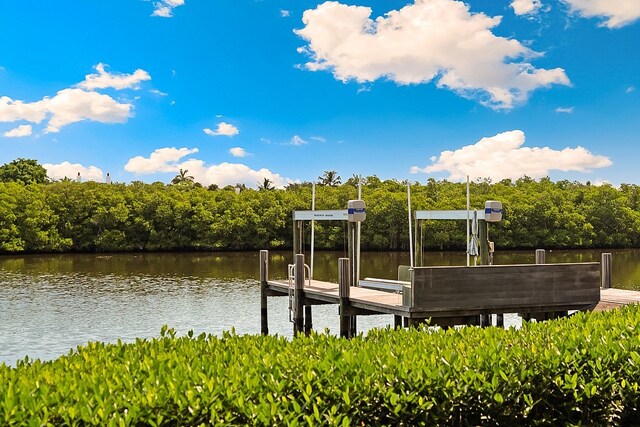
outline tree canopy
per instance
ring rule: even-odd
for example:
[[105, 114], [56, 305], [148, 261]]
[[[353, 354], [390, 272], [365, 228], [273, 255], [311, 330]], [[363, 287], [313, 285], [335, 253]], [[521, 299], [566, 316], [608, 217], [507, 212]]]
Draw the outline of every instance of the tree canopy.
[[[292, 247], [292, 210], [310, 209], [312, 188], [308, 184], [291, 185], [284, 189], [256, 190], [244, 187], [241, 192], [234, 187], [166, 185], [162, 183], [105, 184], [90, 182], [60, 181], [46, 184], [25, 184], [17, 182], [0, 182], [0, 252], [108, 251], [223, 250], [285, 249]], [[504, 220], [490, 226], [490, 236], [498, 249], [543, 248], [640, 247], [640, 187], [633, 184], [595, 186], [577, 182], [523, 179], [494, 183], [487, 180], [471, 183], [471, 208], [482, 209], [486, 200], [503, 201]], [[362, 195], [367, 204], [367, 219], [362, 225], [362, 249], [367, 250], [408, 250], [408, 233], [406, 183], [370, 176], [363, 179]], [[412, 183], [412, 209], [465, 209], [465, 184], [430, 179], [424, 184]], [[426, 221], [425, 226], [425, 247], [434, 250], [464, 250], [466, 237], [465, 221]], [[356, 198], [357, 188], [351, 179], [349, 183], [333, 186], [325, 185], [316, 187], [316, 209], [345, 209], [348, 200]], [[315, 242], [318, 249], [345, 249], [345, 225], [338, 222], [315, 222]], [[305, 242], [309, 242], [310, 226], [305, 227]]]
[[45, 168], [39, 164], [36, 160], [20, 158], [9, 163], [0, 166], [0, 182], [17, 182], [23, 184], [41, 184], [47, 182], [47, 172]]

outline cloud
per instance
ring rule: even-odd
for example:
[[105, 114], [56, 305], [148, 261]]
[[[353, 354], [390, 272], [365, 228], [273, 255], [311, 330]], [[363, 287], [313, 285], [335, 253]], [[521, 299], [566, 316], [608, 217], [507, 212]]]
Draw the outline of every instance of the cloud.
[[223, 121], [223, 122], [218, 123], [217, 128], [215, 131], [208, 128], [203, 129], [204, 133], [211, 136], [226, 136], [231, 137], [240, 133], [237, 127], [231, 124], [227, 123]]
[[83, 181], [103, 181], [103, 173], [101, 169], [95, 166], [90, 166], [86, 167], [80, 164], [73, 164], [67, 161], [57, 164], [43, 164], [43, 167], [47, 170], [47, 174], [49, 178], [58, 180], [66, 178], [75, 180], [79, 172]]
[[77, 89], [65, 89], [58, 92], [56, 96], [47, 101], [48, 109], [51, 115], [48, 125], [45, 131], [49, 133], [57, 132], [64, 126], [73, 123], [85, 120], [89, 120], [104, 123], [122, 123], [126, 122], [128, 118], [132, 116], [132, 105], [119, 103], [109, 96], [95, 92], [87, 92]]
[[280, 16], [284, 18], [285, 17], [289, 17], [290, 15], [290, 11], [288, 10], [281, 9], [280, 12]]
[[634, 92], [635, 91], [635, 87], [633, 86], [629, 86], [625, 91], [625, 93], [629, 94], [630, 93]]
[[173, 9], [179, 6], [184, 5], [184, 0], [161, 0], [153, 3], [154, 7], [154, 11], [151, 16], [155, 16], [160, 17], [169, 18], [173, 16]]
[[129, 103], [122, 103], [107, 95], [96, 92], [94, 89], [100, 89], [111, 88], [119, 90], [127, 88], [138, 89], [140, 81], [149, 80], [150, 76], [146, 71], [139, 69], [132, 74], [112, 74], [105, 71], [105, 65], [100, 63], [94, 67], [99, 73], [87, 75], [84, 81], [73, 87], [60, 90], [52, 97], [46, 96], [39, 101], [27, 102], [20, 100], [15, 100], [5, 96], [0, 97], [0, 122], [11, 122], [21, 120], [37, 124], [47, 120], [45, 132], [50, 133], [59, 132], [62, 127], [72, 123], [87, 120], [105, 123], [123, 123], [133, 116], [133, 105]]
[[120, 74], [110, 73], [106, 71], [107, 64], [99, 63], [93, 68], [98, 72], [96, 73], [86, 75], [84, 81], [78, 84], [78, 87], [89, 90], [112, 88], [117, 90], [128, 89], [139, 89], [141, 83], [139, 82], [151, 80], [149, 73], [142, 69], [138, 69], [132, 74]]
[[48, 113], [47, 106], [48, 98], [44, 98], [43, 100], [31, 103], [18, 100], [14, 100], [6, 96], [2, 96], [0, 99], [0, 122], [11, 122], [21, 120], [23, 120], [34, 123], [39, 123], [44, 120]]
[[291, 139], [290, 141], [290, 145], [299, 146], [307, 144], [307, 141], [306, 141], [298, 135], [294, 135]]
[[163, 97], [166, 96], [168, 96], [168, 93], [165, 93], [157, 89], [151, 89], [149, 92], [155, 95]]
[[534, 90], [556, 84], [571, 85], [569, 79], [562, 68], [546, 69], [535, 68], [529, 61], [541, 56], [516, 40], [494, 35], [491, 30], [500, 24], [501, 17], [489, 17], [482, 13], [471, 13], [467, 4], [452, 0], [417, 0], [399, 10], [393, 10], [374, 20], [370, 19], [372, 8], [346, 5], [336, 2], [326, 2], [313, 9], [306, 10], [303, 15], [304, 28], [294, 31], [309, 44], [298, 50], [312, 59], [304, 65], [310, 71], [330, 70], [336, 79], [345, 82], [353, 79], [359, 83], [371, 82], [383, 77], [402, 85], [434, 82], [437, 87], [451, 90], [464, 97], [477, 100], [484, 105], [497, 109], [509, 109], [526, 101]]
[[557, 113], [561, 113], [572, 114], [574, 110], [574, 107], [559, 107], [555, 109], [556, 114]]
[[119, 103], [109, 96], [95, 92], [89, 92], [78, 89], [67, 88], [60, 91], [52, 98], [46, 97], [39, 101], [30, 103], [12, 99], [6, 96], [0, 97], [0, 122], [9, 122], [22, 120], [37, 124], [49, 117], [45, 132], [50, 133], [58, 132], [63, 126], [85, 120], [89, 120], [104, 123], [125, 123], [132, 114], [133, 105], [126, 103]]
[[637, 0], [562, 0], [571, 7], [571, 11], [587, 18], [596, 17], [605, 19], [600, 25], [610, 28], [620, 28], [632, 23], [640, 18], [640, 2]]
[[414, 166], [410, 169], [412, 173], [430, 173], [446, 171], [450, 174], [448, 178], [452, 180], [463, 180], [466, 175], [477, 177], [489, 177], [495, 180], [499, 180], [507, 178], [518, 178], [525, 175], [535, 178], [548, 176], [550, 170], [587, 172], [595, 168], [611, 167], [612, 163], [609, 158], [592, 154], [583, 147], [567, 148], [560, 150], [555, 150], [548, 147], [522, 147], [525, 141], [525, 133], [519, 130], [514, 130], [483, 138], [475, 144], [463, 147], [454, 151], [442, 151], [439, 157], [431, 157], [433, 164], [424, 168]]
[[532, 15], [537, 14], [542, 5], [541, 0], [513, 0], [510, 5], [513, 9], [515, 14], [520, 16], [521, 15]]
[[149, 158], [145, 158], [140, 155], [130, 159], [124, 167], [126, 171], [138, 174], [151, 174], [161, 172], [170, 172], [179, 171], [178, 161], [188, 155], [199, 152], [197, 148], [192, 149], [168, 147], [158, 149], [152, 152]]
[[10, 138], [21, 137], [26, 137], [32, 135], [32, 126], [30, 125], [19, 125], [18, 127], [5, 132], [4, 132], [3, 136], [6, 137]]
[[124, 169], [130, 172], [141, 174], [148, 174], [160, 172], [172, 172], [177, 173], [180, 169], [189, 171], [189, 175], [194, 176], [195, 181], [207, 186], [213, 184], [223, 187], [227, 185], [243, 184], [252, 188], [257, 188], [257, 182], [262, 182], [264, 178], [268, 178], [277, 187], [283, 187], [293, 181], [265, 168], [254, 170], [243, 164], [226, 162], [218, 164], [208, 165], [202, 160], [194, 159], [189, 159], [179, 162], [184, 157], [197, 151], [197, 149], [179, 148], [162, 148], [154, 151], [148, 159], [140, 156], [130, 159]]
[[230, 154], [235, 157], [245, 157], [249, 154], [243, 148], [239, 147], [234, 147], [229, 150], [229, 152]]

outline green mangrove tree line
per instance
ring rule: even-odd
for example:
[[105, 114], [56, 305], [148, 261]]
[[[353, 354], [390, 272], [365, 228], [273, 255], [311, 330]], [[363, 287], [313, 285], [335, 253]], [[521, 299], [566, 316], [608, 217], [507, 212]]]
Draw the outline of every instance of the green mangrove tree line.
[[[241, 186], [220, 188], [213, 186], [206, 188], [188, 179], [174, 179], [173, 184], [133, 182], [129, 184], [63, 181], [49, 182], [44, 175], [17, 169], [14, 162], [0, 167], [0, 251], [6, 253], [66, 251], [134, 251], [283, 249], [292, 247], [292, 210], [309, 209], [311, 204], [311, 183], [292, 184], [283, 189], [275, 189], [267, 179], [256, 190]], [[499, 248], [535, 248], [640, 247], [640, 187], [632, 184], [595, 186], [585, 183], [564, 181], [554, 182], [547, 178], [536, 180], [527, 177], [516, 180], [478, 181], [471, 184], [471, 208], [483, 208], [486, 199], [503, 201], [504, 220], [490, 227], [490, 237]], [[382, 180], [375, 176], [363, 178], [362, 196], [367, 203], [367, 218], [362, 227], [362, 245], [364, 250], [408, 250], [408, 230], [406, 184], [396, 180]], [[465, 184], [430, 179], [423, 183], [412, 183], [412, 209], [465, 209]], [[465, 247], [465, 223], [458, 221], [426, 222], [426, 247], [432, 249], [460, 249]], [[351, 178], [342, 183], [335, 178], [316, 187], [316, 209], [342, 209], [357, 195], [356, 180]], [[316, 222], [316, 247], [322, 249], [343, 249], [346, 243], [345, 224], [340, 222]]]

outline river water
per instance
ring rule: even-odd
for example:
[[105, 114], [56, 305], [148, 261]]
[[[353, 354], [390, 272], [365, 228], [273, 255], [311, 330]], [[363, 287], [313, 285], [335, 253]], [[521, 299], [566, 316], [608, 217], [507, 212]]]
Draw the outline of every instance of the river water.
[[[173, 327], [180, 336], [190, 331], [217, 334], [233, 328], [239, 334], [258, 334], [260, 329], [259, 284], [259, 255], [257, 251], [238, 253], [125, 254], [101, 255], [37, 255], [0, 257], [0, 363], [14, 364], [17, 360], [25, 358], [51, 360], [91, 341], [115, 342], [119, 339], [126, 342], [158, 336], [163, 325]], [[640, 250], [613, 250], [613, 287], [640, 290]], [[396, 278], [398, 265], [408, 264], [408, 253], [362, 253], [361, 277]], [[286, 298], [269, 298], [269, 333], [291, 336], [292, 325], [289, 321]], [[346, 255], [340, 252], [317, 252], [314, 261], [314, 278], [337, 282], [337, 259]], [[337, 333], [339, 326], [336, 305], [314, 306], [314, 329]], [[546, 258], [548, 263], [599, 261], [601, 251], [548, 251]], [[425, 265], [465, 265], [465, 253], [439, 252], [426, 254]], [[284, 277], [292, 256], [290, 252], [270, 252], [270, 278]], [[520, 252], [498, 252], [494, 264], [535, 263], [534, 251]], [[358, 317], [358, 330], [364, 332], [374, 327], [384, 327], [393, 323], [392, 315]], [[505, 319], [507, 324], [516, 325], [519, 320], [514, 315]]]

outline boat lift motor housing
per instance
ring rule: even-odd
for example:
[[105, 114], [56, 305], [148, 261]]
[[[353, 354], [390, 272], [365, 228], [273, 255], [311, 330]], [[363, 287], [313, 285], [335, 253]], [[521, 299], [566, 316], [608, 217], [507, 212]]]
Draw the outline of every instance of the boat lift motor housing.
[[499, 222], [502, 218], [502, 203], [499, 201], [485, 201], [485, 215], [484, 220], [487, 222]]
[[363, 222], [366, 218], [366, 208], [364, 200], [348, 200], [348, 207], [347, 211], [348, 215], [348, 222]]

